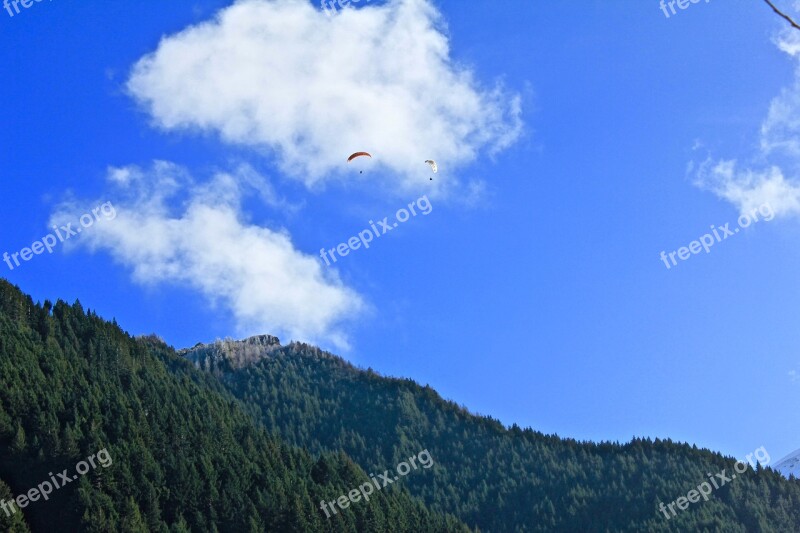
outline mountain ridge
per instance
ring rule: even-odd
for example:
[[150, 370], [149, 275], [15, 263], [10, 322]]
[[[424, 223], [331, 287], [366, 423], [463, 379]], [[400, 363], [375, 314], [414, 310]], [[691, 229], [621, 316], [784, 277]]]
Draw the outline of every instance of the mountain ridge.
[[8, 282], [0, 278], [0, 498], [19, 497], [48, 478], [49, 472], [60, 472], [104, 448], [114, 460], [111, 466], [94, 470], [54, 493], [48, 501], [39, 501], [10, 516], [0, 510], [0, 531], [27, 532], [51, 531], [188, 533], [192, 531], [262, 533], [292, 531], [374, 531], [431, 532], [468, 531], [455, 517], [433, 513], [401, 485], [374, 494], [369, 505], [353, 505], [328, 519], [319, 509], [320, 501], [330, 501], [371, 479], [344, 453], [312, 454], [264, 431], [212, 374], [200, 371], [156, 336], [131, 337], [115, 323], [105, 321], [76, 301], [72, 306], [62, 301], [37, 303]]
[[[231, 341], [196, 346], [194, 362], [153, 335], [135, 338], [76, 303], [36, 303], [17, 288], [0, 279], [0, 495], [21, 494], [46, 478], [47, 471], [58, 471], [106, 447], [114, 458], [114, 468], [94, 470], [42, 506], [24, 512], [31, 531], [76, 530], [95, 532], [284, 531], [478, 531], [491, 532], [598, 531], [800, 531], [800, 483], [758, 466], [671, 519], [658, 514], [659, 503], [673, 501], [714, 473], [733, 467], [733, 458], [669, 440], [633, 439], [627, 444], [582, 442], [502, 424], [490, 417], [479, 417], [414, 380], [384, 377], [304, 343], [281, 344], [275, 337], [261, 336], [241, 346]], [[424, 450], [433, 467], [405, 477], [368, 503], [355, 504], [327, 520], [318, 507], [371, 479], [367, 474], [386, 472]], [[24, 533], [26, 523], [10, 523], [0, 513], [0, 528]]]
[[[758, 466], [738, 477], [734, 489], [723, 488], [713, 498], [668, 520], [658, 513], [658, 503], [672, 501], [705, 480], [708, 473], [732, 468], [735, 459], [668, 439], [633, 439], [626, 443], [578, 441], [512, 425], [508, 428], [493, 418], [474, 415], [465, 407], [444, 399], [433, 389], [408, 379], [384, 377], [370, 369], [360, 369], [341, 358], [305, 344], [292, 343], [251, 361], [246, 367], [217, 373], [217, 378], [270, 432], [317, 454], [341, 449], [367, 471], [377, 471], [424, 447], [438, 463], [426, 476], [411, 477], [404, 481], [411, 494], [421, 498], [434, 511], [452, 513], [470, 526], [486, 531], [677, 531], [697, 530], [726, 531], [766, 530], [789, 531], [800, 530], [800, 483], [786, 481], [779, 473]], [[766, 504], [765, 493], [774, 494]]]

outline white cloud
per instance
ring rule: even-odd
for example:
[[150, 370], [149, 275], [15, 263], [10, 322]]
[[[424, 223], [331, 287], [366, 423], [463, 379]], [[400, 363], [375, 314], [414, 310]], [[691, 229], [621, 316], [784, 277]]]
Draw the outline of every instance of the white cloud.
[[[109, 168], [108, 180], [120, 187], [112, 202], [117, 214], [116, 219], [95, 226], [74, 241], [76, 246], [87, 246], [93, 250], [107, 250], [113, 258], [131, 269], [135, 280], [144, 284], [183, 283], [199, 291], [213, 304], [222, 306], [231, 312], [242, 335], [270, 333], [303, 341], [330, 343], [339, 348], [348, 346], [342, 323], [358, 314], [364, 307], [361, 297], [322, 267], [316, 257], [306, 255], [295, 249], [287, 232], [268, 229], [244, 222], [240, 207], [241, 198], [255, 185], [261, 185], [262, 198], [276, 200], [263, 192], [265, 180], [246, 166], [231, 173], [219, 173], [208, 183], [198, 184], [185, 169], [171, 163], [160, 161], [147, 171], [137, 167]], [[62, 204], [50, 219], [53, 224], [74, 220], [92, 204], [71, 202]]]
[[696, 167], [696, 185], [708, 189], [737, 207], [742, 214], [762, 204], [769, 203], [777, 215], [792, 216], [800, 214], [800, 137], [800, 37], [794, 29], [781, 32], [781, 37], [776, 40], [776, 46], [794, 59], [796, 63], [794, 82], [771, 102], [768, 113], [761, 126], [759, 150], [752, 164], [742, 165], [736, 160], [708, 160]]
[[360, 8], [347, 7], [329, 16], [305, 0], [243, 0], [218, 13], [215, 19], [163, 38], [156, 51], [137, 62], [128, 81], [128, 89], [150, 114], [156, 126], [166, 129], [217, 133], [227, 143], [253, 147], [274, 155], [283, 172], [310, 186], [343, 176], [348, 170], [344, 162], [350, 153], [361, 150], [371, 151], [381, 172], [364, 173], [363, 178], [374, 180], [376, 175], [403, 190], [429, 181], [424, 159], [434, 158], [442, 164], [441, 178], [453, 178], [453, 171], [473, 161], [482, 150], [492, 153], [515, 143], [522, 131], [520, 96], [508, 93], [499, 85], [483, 88], [468, 69], [458, 65], [449, 57], [449, 46], [440, 15], [429, 0], [390, 0], [382, 5], [362, 3]]
[[781, 169], [776, 166], [758, 170], [745, 169], [739, 170], [735, 160], [714, 162], [709, 160], [701, 164], [697, 172], [698, 184], [712, 191], [722, 198], [734, 204], [741, 213], [747, 213], [767, 203], [777, 215], [792, 215], [800, 213], [800, 184], [794, 179], [787, 179]]
[[761, 129], [761, 148], [764, 153], [769, 153], [775, 151], [784, 151], [795, 157], [800, 157], [800, 139], [798, 135], [800, 131], [800, 39], [793, 28], [791, 32], [784, 30], [780, 38], [776, 40], [776, 46], [793, 58], [797, 64], [795, 72], [795, 77], [793, 85], [784, 89], [779, 96], [772, 101], [766, 118]]

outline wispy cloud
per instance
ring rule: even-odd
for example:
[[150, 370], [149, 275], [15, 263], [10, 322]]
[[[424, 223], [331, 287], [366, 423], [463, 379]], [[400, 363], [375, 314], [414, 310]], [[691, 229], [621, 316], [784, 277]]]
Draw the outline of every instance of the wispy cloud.
[[[220, 305], [232, 313], [241, 335], [274, 333], [280, 336], [346, 348], [348, 342], [342, 325], [363, 310], [364, 304], [360, 296], [343, 284], [334, 273], [323, 271], [318, 260], [295, 249], [287, 230], [263, 228], [246, 221], [241, 209], [241, 200], [255, 188], [268, 204], [277, 205], [281, 203], [264, 178], [248, 167], [241, 167], [232, 172], [221, 172], [205, 183], [197, 182], [186, 169], [169, 162], [157, 161], [149, 170], [134, 166], [108, 169], [108, 181], [114, 186], [113, 201], [118, 214], [114, 224], [101, 225], [82, 236], [76, 245], [109, 252], [113, 258], [132, 270], [134, 280], [142, 284], [181, 283], [200, 291], [212, 305]], [[61, 205], [51, 217], [52, 223], [73, 219], [91, 203], [71, 201]]]
[[342, 177], [345, 157], [358, 149], [373, 152], [386, 183], [400, 189], [415, 189], [429, 178], [423, 160], [433, 158], [442, 162], [440, 179], [474, 160], [482, 150], [490, 154], [514, 144], [522, 132], [520, 95], [507, 92], [500, 84], [482, 86], [471, 71], [453, 61], [441, 16], [429, 0], [397, 0], [342, 9], [329, 16], [305, 0], [245, 0], [219, 12], [215, 19], [163, 38], [156, 51], [140, 60], [133, 69], [127, 88], [149, 113], [156, 125], [166, 130], [214, 132], [225, 142], [252, 147], [274, 155], [283, 173], [311, 186]]
[[796, 30], [783, 30], [775, 44], [796, 62], [794, 82], [771, 102], [768, 113], [761, 126], [758, 150], [753, 154], [748, 163], [742, 164], [736, 159], [707, 160], [699, 165], [692, 165], [689, 170], [694, 173], [696, 185], [709, 190], [736, 206], [743, 214], [764, 203], [771, 205], [777, 216], [791, 216], [800, 214], [800, 115], [800, 37]]
[[800, 213], [800, 185], [796, 177], [786, 177], [783, 170], [777, 165], [759, 169], [739, 168], [736, 160], [726, 160], [714, 161], [709, 159], [698, 166], [696, 174], [696, 183], [703, 188], [710, 190], [719, 196], [735, 205], [741, 213], [747, 213], [761, 205], [770, 205], [777, 216], [784, 215], [794, 215]]

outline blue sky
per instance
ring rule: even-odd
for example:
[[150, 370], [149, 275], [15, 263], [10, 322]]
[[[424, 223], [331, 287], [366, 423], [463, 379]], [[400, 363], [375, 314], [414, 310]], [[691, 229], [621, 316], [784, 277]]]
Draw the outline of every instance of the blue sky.
[[[54, 249], [1, 274], [37, 299], [76, 299], [135, 334], [155, 332], [177, 347], [264, 332], [317, 343], [363, 367], [429, 384], [450, 399], [505, 422], [580, 439], [625, 441], [634, 436], [669, 437], [740, 457], [764, 445], [774, 461], [798, 447], [800, 348], [799, 228], [797, 39], [763, 2], [700, 2], [666, 19], [656, 2], [398, 1], [361, 3], [329, 17], [306, 1], [248, 2], [215, 20], [229, 2], [168, 3], [151, 1], [86, 4], [57, 0], [35, 4], [12, 17], [0, 11], [2, 50], [0, 188], [3, 204], [2, 252], [14, 253], [105, 201], [115, 205], [115, 219], [103, 218]], [[433, 209], [327, 267], [318, 252], [341, 243], [425, 194]], [[677, 250], [766, 201], [776, 214], [668, 270], [658, 254]], [[351, 152], [364, 149], [376, 156], [358, 172], [343, 162]], [[441, 169], [431, 182], [424, 159], [436, 158]]]

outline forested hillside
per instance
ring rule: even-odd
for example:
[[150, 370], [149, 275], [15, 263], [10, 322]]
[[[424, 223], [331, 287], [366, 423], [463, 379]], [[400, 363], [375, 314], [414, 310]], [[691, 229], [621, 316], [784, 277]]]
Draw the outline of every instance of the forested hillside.
[[788, 481], [770, 470], [749, 471], [712, 493], [709, 501], [694, 503], [669, 520], [659, 512], [659, 502], [670, 503], [708, 479], [709, 474], [733, 469], [734, 459], [667, 440], [634, 440], [627, 444], [577, 442], [514, 427], [507, 429], [493, 419], [475, 416], [452, 402], [443, 401], [435, 391], [409, 380], [384, 378], [373, 372], [359, 370], [339, 358], [301, 343], [280, 347], [274, 337], [258, 337], [242, 342], [222, 342], [193, 348], [184, 354], [198, 366], [219, 378], [275, 434], [314, 453], [341, 449], [368, 471], [388, 469], [415, 451], [428, 448], [437, 465], [423, 475], [411, 475], [403, 482], [434, 510], [450, 512], [484, 531], [715, 531], [736, 532], [769, 531], [800, 532], [800, 481]]
[[38, 305], [4, 280], [0, 280], [0, 501], [24, 494], [65, 469], [73, 472], [79, 462], [105, 449], [114, 463], [93, 469], [52, 493], [49, 499], [28, 502], [26, 508], [10, 517], [0, 510], [0, 528], [4, 531], [166, 532], [397, 531], [468, 531], [458, 520], [431, 513], [399, 484], [376, 493], [368, 504], [354, 504], [329, 519], [319, 510], [320, 500], [332, 501], [370, 478], [344, 454], [312, 455], [267, 435], [215, 378], [198, 370], [155, 337], [134, 339], [79, 304], [58, 303]]
[[[733, 459], [670, 441], [635, 440], [629, 444], [581, 443], [514, 427], [507, 429], [491, 418], [477, 417], [426, 387], [355, 368], [341, 359], [301, 343], [282, 347], [274, 337], [264, 336], [237, 343], [223, 342], [178, 353], [155, 337], [135, 338], [76, 303], [36, 304], [14, 287], [0, 280], [0, 501], [9, 501], [101, 450], [107, 450], [114, 464], [96, 468], [10, 517], [0, 510], [1, 531], [159, 531], [468, 531], [467, 526], [485, 531], [800, 531], [800, 481], [788, 481], [767, 468], [747, 472], [668, 521], [658, 510], [659, 502], [671, 503], [707, 479], [709, 473], [733, 469]], [[371, 478], [366, 474], [390, 469], [422, 450], [428, 450], [435, 464], [429, 469], [414, 471], [391, 487], [327, 519], [319, 507], [321, 500], [332, 501]]]

